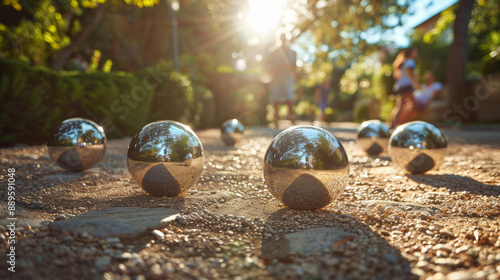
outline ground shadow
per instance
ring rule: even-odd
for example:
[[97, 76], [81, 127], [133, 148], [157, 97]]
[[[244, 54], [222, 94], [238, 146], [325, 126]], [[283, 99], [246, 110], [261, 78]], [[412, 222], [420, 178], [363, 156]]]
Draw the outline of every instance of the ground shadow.
[[[370, 227], [358, 221], [354, 216], [339, 214], [329, 211], [299, 211], [286, 208], [277, 211], [266, 220], [262, 237], [261, 256], [267, 269], [274, 279], [331, 279], [335, 278], [344, 279], [389, 279], [398, 276], [405, 279], [416, 279], [419, 278], [411, 273], [409, 261], [402, 256], [401, 252], [391, 245], [377, 233], [372, 231]], [[302, 221], [295, 217], [303, 217]]]
[[471, 178], [458, 175], [450, 174], [439, 175], [419, 174], [408, 174], [407, 177], [416, 182], [420, 184], [424, 184], [439, 188], [443, 187], [447, 188], [452, 192], [460, 192], [464, 191], [473, 194], [483, 195], [490, 196], [500, 196], [500, 186], [492, 185], [488, 185], [477, 181]]

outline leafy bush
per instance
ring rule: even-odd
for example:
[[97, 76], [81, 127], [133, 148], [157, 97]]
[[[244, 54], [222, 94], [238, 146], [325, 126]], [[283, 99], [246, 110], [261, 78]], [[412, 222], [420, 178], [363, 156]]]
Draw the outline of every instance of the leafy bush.
[[[45, 142], [51, 129], [65, 119], [73, 117], [88, 118], [104, 126], [108, 138], [132, 135], [151, 120], [166, 119], [192, 121], [195, 115], [201, 120], [210, 118], [205, 114], [213, 114], [212, 105], [204, 99], [202, 106], [195, 104], [193, 90], [189, 78], [175, 71], [165, 62], [133, 74], [117, 72], [104, 73], [100, 72], [90, 74], [71, 72], [60, 73], [49, 70], [36, 68], [11, 60], [0, 58], [0, 71], [2, 75], [0, 79], [0, 146], [6, 146], [21, 142], [29, 144], [41, 144]], [[210, 94], [203, 90], [200, 95], [210, 99]]]
[[384, 100], [390, 97], [393, 93], [393, 86], [395, 82], [392, 73], [392, 65], [384, 64], [380, 68], [376, 70], [372, 78], [372, 82], [373, 96], [378, 100]]
[[148, 118], [149, 121], [166, 120], [173, 120], [186, 122], [190, 119], [188, 115], [195, 110], [194, 101], [194, 94], [190, 79], [186, 76], [174, 70], [172, 64], [167, 62], [160, 62], [160, 63], [142, 70], [135, 73], [135, 76], [143, 83], [143, 87], [154, 90], [154, 95]]

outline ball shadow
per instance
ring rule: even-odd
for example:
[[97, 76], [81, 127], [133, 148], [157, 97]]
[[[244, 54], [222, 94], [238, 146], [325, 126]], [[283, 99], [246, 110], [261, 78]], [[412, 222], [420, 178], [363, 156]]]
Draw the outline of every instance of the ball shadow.
[[163, 164], [158, 164], [149, 169], [145, 174], [142, 181], [142, 188], [149, 193], [155, 196], [165, 196], [172, 197], [176, 196], [180, 194], [182, 189], [179, 182]]
[[471, 178], [453, 174], [435, 175], [407, 174], [406, 176], [415, 182], [420, 184], [424, 184], [439, 188], [443, 187], [447, 188], [452, 192], [462, 192], [464, 191], [473, 194], [483, 195], [490, 196], [500, 196], [500, 186], [492, 185], [488, 185], [477, 181]]
[[[282, 199], [284, 204], [294, 209], [309, 210], [314, 209], [321, 208], [327, 205], [331, 202], [330, 198], [330, 194], [328, 190], [322, 182], [315, 177], [309, 174], [305, 173], [296, 178], [284, 192]], [[304, 188], [305, 185], [308, 188]]]
[[[304, 279], [331, 279], [335, 278], [346, 279], [390, 279], [399, 274], [405, 279], [417, 279], [418, 276], [411, 274], [409, 261], [404, 258], [399, 250], [392, 246], [377, 233], [351, 215], [345, 215], [323, 210], [303, 212], [284, 208], [275, 212], [265, 221], [262, 239], [261, 256], [266, 268], [274, 279], [285, 279], [297, 277]], [[304, 268], [316, 265], [316, 272], [312, 274], [293, 275], [293, 272], [298, 266]], [[291, 222], [289, 218], [298, 215], [307, 219], [308, 223], [300, 222], [298, 226], [296, 222]]]

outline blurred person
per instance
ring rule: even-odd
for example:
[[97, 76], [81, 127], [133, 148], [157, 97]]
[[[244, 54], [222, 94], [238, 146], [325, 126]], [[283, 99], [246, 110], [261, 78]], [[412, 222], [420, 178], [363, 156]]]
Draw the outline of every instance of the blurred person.
[[393, 74], [396, 81], [394, 87], [394, 92], [396, 99], [395, 107], [392, 112], [391, 128], [394, 128], [411, 120], [412, 114], [415, 109], [415, 101], [413, 96], [413, 92], [416, 87], [418, 87], [417, 76], [415, 75], [416, 61], [415, 61], [418, 57], [418, 49], [414, 47], [411, 47], [400, 51], [393, 64]]
[[326, 79], [316, 90], [315, 95], [315, 104], [320, 108], [321, 112], [319, 121], [324, 122], [325, 120], [325, 110], [327, 107], [329, 103], [329, 96], [331, 89], [331, 81], [330, 79]]
[[276, 122], [280, 119], [279, 108], [283, 101], [288, 105], [288, 114], [287, 119], [294, 121], [294, 115], [293, 111], [294, 101], [294, 89], [296, 65], [296, 52], [290, 49], [290, 42], [284, 32], [280, 36], [280, 45], [275, 50], [271, 52], [270, 57], [267, 62], [266, 67], [272, 78], [270, 85], [270, 98], [274, 105], [274, 113]]
[[435, 99], [438, 94], [439, 94], [443, 87], [441, 83], [436, 81], [434, 74], [430, 72], [426, 72], [424, 76], [425, 83], [420, 85], [419, 89], [415, 90], [413, 94], [416, 102], [417, 108], [420, 111], [426, 109], [431, 101]]
[[71, 70], [75, 70], [84, 72], [88, 69], [89, 65], [89, 63], [85, 60], [83, 55], [80, 53], [76, 53], [69, 68]]

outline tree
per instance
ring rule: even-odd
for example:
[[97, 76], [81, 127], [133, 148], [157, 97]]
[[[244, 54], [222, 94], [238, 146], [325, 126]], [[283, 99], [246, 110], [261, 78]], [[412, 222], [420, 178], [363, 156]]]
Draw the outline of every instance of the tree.
[[158, 4], [159, 0], [125, 0], [121, 1], [107, 0], [80, 0], [76, 1], [44, 0], [39, 1], [33, 0], [4, 0], [1, 7], [0, 14], [9, 15], [0, 19], [0, 52], [17, 59], [40, 66], [45, 66], [50, 58], [52, 68], [58, 70], [63, 67], [74, 52], [80, 48], [90, 34], [100, 22], [106, 9], [110, 7], [119, 7], [125, 5], [132, 5], [140, 8], [152, 6]]
[[366, 54], [368, 50], [377, 47], [372, 43], [383, 40], [383, 32], [401, 24], [413, 0], [402, 1], [394, 0], [381, 1], [371, 0], [342, 0], [334, 1], [316, 0], [310, 1], [292, 0], [289, 7], [294, 11], [297, 21], [295, 26], [289, 22], [284, 22], [284, 29], [290, 30], [294, 37], [305, 36], [311, 38], [304, 43], [310, 44], [311, 40], [315, 43], [317, 51], [310, 60], [320, 64], [324, 61], [335, 61], [341, 68], [360, 55]]
[[464, 97], [466, 85], [466, 74], [467, 52], [467, 41], [468, 27], [471, 17], [471, 13], [474, 6], [475, 0], [461, 0], [455, 13], [456, 15], [455, 21], [453, 27], [454, 38], [450, 50], [447, 63], [446, 71], [447, 75], [446, 75], [450, 93], [450, 105], [455, 104], [461, 104]]

